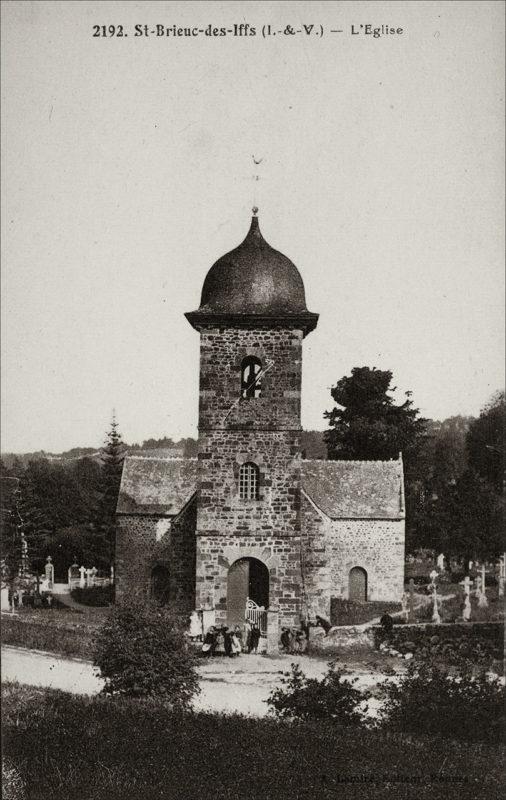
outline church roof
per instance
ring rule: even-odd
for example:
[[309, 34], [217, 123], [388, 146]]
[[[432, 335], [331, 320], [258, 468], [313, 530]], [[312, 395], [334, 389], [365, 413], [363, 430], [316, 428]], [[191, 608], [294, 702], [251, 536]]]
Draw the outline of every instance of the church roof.
[[399, 519], [405, 516], [402, 461], [354, 461], [302, 460], [301, 465], [302, 488], [320, 510], [331, 518], [358, 518]]
[[127, 456], [124, 463], [117, 507], [117, 514], [157, 514], [171, 516], [178, 514], [197, 489], [197, 459], [183, 458], [154, 458], [134, 456]]
[[[301, 476], [302, 488], [320, 510], [331, 518], [354, 518], [397, 519], [405, 517], [402, 461], [347, 461], [301, 460]], [[135, 456], [129, 456], [125, 458], [116, 513], [136, 515], [148, 514], [170, 516], [178, 514], [198, 488], [197, 459], [185, 458], [154, 458]]]
[[186, 315], [192, 325], [212, 322], [224, 317], [253, 318], [273, 318], [292, 319], [298, 323], [302, 322], [307, 333], [316, 326], [318, 315], [310, 313], [306, 307], [304, 284], [297, 268], [291, 260], [268, 244], [261, 233], [257, 216], [253, 216], [248, 234], [242, 243], [216, 261], [207, 274], [204, 282], [199, 310]]

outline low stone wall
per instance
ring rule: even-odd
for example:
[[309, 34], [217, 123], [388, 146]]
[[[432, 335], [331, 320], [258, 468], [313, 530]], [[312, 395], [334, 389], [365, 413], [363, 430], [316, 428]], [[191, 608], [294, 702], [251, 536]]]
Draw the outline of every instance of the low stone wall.
[[476, 662], [501, 661], [504, 657], [504, 630], [503, 623], [469, 623], [396, 625], [388, 635], [381, 626], [375, 626], [371, 629], [375, 648], [386, 647], [403, 656], [412, 653], [415, 658], [426, 659], [432, 657], [439, 657], [450, 663], [466, 658]]
[[328, 655], [338, 655], [345, 651], [353, 649], [374, 648], [374, 640], [370, 629], [358, 628], [354, 626], [338, 626], [330, 629], [326, 636], [322, 628], [318, 627], [310, 627], [309, 632], [309, 641], [308, 648], [311, 653], [316, 653]]

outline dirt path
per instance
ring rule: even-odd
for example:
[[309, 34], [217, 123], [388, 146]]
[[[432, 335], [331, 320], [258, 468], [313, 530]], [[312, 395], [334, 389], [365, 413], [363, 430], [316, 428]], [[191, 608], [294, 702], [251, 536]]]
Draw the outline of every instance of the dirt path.
[[[252, 716], [265, 716], [268, 712], [266, 701], [273, 688], [279, 685], [282, 672], [289, 670], [291, 662], [297, 659], [293, 656], [281, 656], [274, 658], [257, 655], [245, 655], [232, 662], [228, 659], [214, 659], [199, 667], [201, 678], [201, 692], [194, 701], [195, 710], [229, 713], [237, 712]], [[47, 653], [9, 646], [2, 646], [2, 680], [59, 689], [77, 694], [94, 695], [102, 689], [103, 682], [91, 662], [74, 659], [66, 659]], [[361, 689], [373, 689], [386, 675], [358, 669], [352, 673], [358, 680], [357, 686]], [[309, 677], [321, 677], [327, 669], [326, 661], [307, 658], [299, 658], [302, 669]], [[376, 713], [379, 703], [374, 701], [369, 704], [372, 714]]]

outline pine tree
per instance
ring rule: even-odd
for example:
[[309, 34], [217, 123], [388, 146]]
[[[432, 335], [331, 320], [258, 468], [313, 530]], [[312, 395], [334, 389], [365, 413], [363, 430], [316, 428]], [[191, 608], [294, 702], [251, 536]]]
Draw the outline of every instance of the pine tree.
[[114, 559], [116, 526], [115, 517], [124, 459], [126, 454], [126, 448], [122, 441], [115, 415], [113, 410], [111, 426], [103, 447], [100, 452], [101, 468], [101, 498], [98, 506], [95, 529], [98, 536], [97, 544], [99, 553], [108, 564], [112, 564]]

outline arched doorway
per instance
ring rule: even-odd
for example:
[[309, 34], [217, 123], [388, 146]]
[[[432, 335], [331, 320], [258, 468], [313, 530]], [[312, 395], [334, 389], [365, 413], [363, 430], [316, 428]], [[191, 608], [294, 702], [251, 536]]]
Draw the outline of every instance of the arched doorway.
[[265, 564], [254, 558], [241, 558], [234, 562], [229, 569], [227, 584], [227, 626], [240, 625], [244, 624], [246, 603], [248, 597], [258, 605], [267, 609], [269, 604], [269, 571]]
[[151, 572], [151, 577], [150, 592], [152, 599], [162, 605], [166, 605], [169, 601], [170, 583], [170, 576], [168, 567], [161, 565], [156, 565]]
[[367, 602], [367, 574], [366, 570], [360, 567], [355, 567], [350, 570], [349, 577], [349, 600], [356, 602]]

